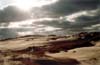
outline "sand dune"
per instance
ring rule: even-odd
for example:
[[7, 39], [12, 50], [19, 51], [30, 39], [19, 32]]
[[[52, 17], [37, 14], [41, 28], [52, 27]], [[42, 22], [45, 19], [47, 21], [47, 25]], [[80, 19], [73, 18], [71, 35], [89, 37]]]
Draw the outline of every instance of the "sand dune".
[[[53, 35], [49, 36], [28, 36], [20, 37], [12, 39], [1, 40], [0, 43], [0, 65], [100, 65], [100, 37], [97, 33], [91, 36], [91, 34], [89, 34], [85, 33], [85, 37], [82, 32], [82, 39], [81, 37], [77, 37], [77, 35], [75, 35], [75, 37], [58, 36]], [[58, 52], [54, 53], [56, 52], [50, 52], [51, 50], [56, 51]]]
[[54, 54], [48, 53], [45, 54], [49, 56], [51, 57], [59, 59], [63, 59], [72, 58], [78, 60], [81, 64], [88, 65], [100, 65], [100, 47], [85, 47], [83, 48], [79, 48], [70, 50], [67, 52], [62, 52]]

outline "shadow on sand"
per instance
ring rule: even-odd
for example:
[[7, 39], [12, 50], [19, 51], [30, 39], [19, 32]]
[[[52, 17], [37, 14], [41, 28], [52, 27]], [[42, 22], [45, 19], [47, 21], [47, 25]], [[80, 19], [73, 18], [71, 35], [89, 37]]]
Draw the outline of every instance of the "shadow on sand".
[[35, 62], [39, 64], [40, 65], [76, 65], [80, 64], [80, 62], [74, 59], [68, 59], [64, 60], [59, 60], [61, 61], [57, 60], [36, 60]]

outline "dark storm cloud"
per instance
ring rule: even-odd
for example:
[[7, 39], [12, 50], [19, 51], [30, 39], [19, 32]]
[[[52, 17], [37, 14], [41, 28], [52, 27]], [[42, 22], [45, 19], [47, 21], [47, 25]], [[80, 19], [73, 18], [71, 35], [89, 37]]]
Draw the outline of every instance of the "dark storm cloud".
[[[51, 17], [56, 17], [63, 16], [74, 13], [79, 11], [88, 10], [96, 9], [98, 6], [100, 2], [98, 1], [100, 0], [59, 0], [59, 1], [53, 4], [49, 5], [43, 6], [43, 8], [37, 9], [39, 8], [35, 9], [34, 11], [34, 7], [33, 9], [33, 13], [35, 10], [37, 10], [37, 14], [36, 12], [37, 16], [40, 14], [44, 14], [44, 12], [46, 17], [47, 15]], [[41, 10], [42, 12], [43, 13], [40, 12]], [[46, 12], [46, 13], [45, 14], [45, 12]]]
[[[42, 24], [55, 27], [62, 28], [62, 30], [70, 31], [73, 32], [88, 31], [90, 30], [84, 28], [86, 27], [90, 27], [91, 29], [91, 26], [95, 25], [100, 24], [100, 13], [99, 15], [100, 10], [99, 9], [100, 4], [100, 0], [59, 0], [59, 1], [51, 5], [44, 6], [41, 10], [40, 8], [39, 11], [41, 11], [46, 12], [44, 11], [48, 12], [44, 14], [47, 14], [48, 16], [49, 18], [49, 16], [48, 14], [49, 14], [50, 14], [50, 18], [51, 17], [60, 17], [64, 18], [64, 16], [67, 16], [72, 15], [78, 12], [80, 12], [80, 13], [84, 11], [85, 11], [88, 13], [84, 15], [81, 15], [75, 18], [75, 22], [71, 22], [67, 20], [61, 19], [63, 20], [58, 19], [58, 20], [47, 21], [39, 23], [40, 24]], [[92, 10], [96, 10], [96, 13], [91, 16], [92, 13], [90, 14], [87, 14], [90, 13], [91, 11]], [[96, 30], [94, 31], [98, 31], [99, 28], [98, 29], [92, 28], [91, 31]], [[99, 11], [97, 11], [98, 9]], [[99, 25], [98, 28], [99, 27], [100, 27]]]
[[[99, 24], [100, 22], [99, 23], [100, 19], [100, 15], [96, 15], [98, 16], [81, 16], [76, 19], [76, 21], [75, 25], [78, 25], [74, 27], [77, 28], [79, 28], [82, 27], [80, 28], [90, 26], [92, 25]], [[73, 26], [74, 26], [74, 25], [73, 24]]]
[[32, 13], [31, 14], [29, 13], [18, 10], [19, 9], [13, 6], [9, 6], [0, 11], [0, 22], [5, 22], [8, 21], [6, 22], [11, 21], [19, 21], [24, 20], [30, 18], [30, 15], [33, 14], [33, 18], [37, 18], [50, 17], [55, 17], [66, 16], [73, 13], [80, 11], [87, 10], [96, 9], [97, 8], [99, 4], [99, 0], [58, 0], [58, 2], [48, 5], [46, 5], [40, 8], [38, 7], [36, 7], [32, 9]]
[[[71, 32], [89, 31], [87, 27], [88, 27], [92, 28], [89, 30], [93, 31], [92, 30], [98, 31], [96, 30], [100, 30], [100, 28], [99, 28], [100, 26], [94, 28], [92, 27], [95, 25], [100, 24], [100, 15], [99, 13], [100, 11], [95, 11], [97, 12], [92, 15], [94, 16], [90, 16], [90, 14], [81, 15], [77, 17], [74, 20], [76, 21], [72, 22], [67, 20], [64, 18], [70, 15], [72, 15], [76, 13], [77, 14], [78, 12], [82, 13], [80, 12], [86, 11], [88, 13], [92, 10], [98, 10], [100, 6], [100, 1], [98, 0], [59, 0], [58, 2], [48, 5], [43, 6], [42, 8], [36, 7], [34, 7], [31, 11], [31, 12], [33, 16], [33, 18], [46, 18], [44, 17], [50, 18], [54, 18], [54, 17], [58, 19], [56, 20], [50, 20], [36, 21], [35, 24], [40, 25], [42, 24], [43, 25], [54, 27], [63, 29], [58, 31], [67, 33], [64, 31], [67, 31], [68, 33]], [[10, 6], [6, 8], [5, 9], [0, 11], [0, 22], [20, 21], [23, 20], [30, 18], [30, 14], [25, 12], [20, 11], [17, 9], [13, 7]], [[59, 18], [62, 17], [62, 19]]]
[[[62, 28], [62, 30], [65, 30], [74, 32], [87, 31], [89, 30], [85, 29], [85, 27], [91, 27], [94, 25], [100, 24], [100, 13], [99, 15], [100, 10], [98, 8], [97, 11], [96, 9], [94, 13], [91, 13], [91, 9], [90, 11], [86, 11], [87, 14], [85, 14], [78, 16], [74, 19], [75, 21], [74, 22], [68, 21], [67, 18], [66, 20], [64, 16], [61, 20], [60, 18], [57, 20], [48, 21], [44, 22], [45, 21], [41, 22], [37, 22], [37, 24], [42, 24], [55, 27], [58, 28]], [[93, 30], [97, 30], [99, 29], [94, 29], [97, 27], [91, 29], [91, 31]], [[100, 27], [99, 25], [98, 27]], [[81, 13], [81, 12], [80, 11], [80, 13]]]
[[30, 14], [27, 12], [20, 11], [17, 7], [11, 6], [9, 6], [5, 8], [2, 10], [0, 10], [0, 22], [4, 22], [2, 23], [7, 22], [5, 23], [12, 21], [19, 21], [24, 20], [30, 18]]
[[99, 2], [99, 0], [60, 0], [59, 2], [55, 4], [50, 6], [51, 7], [48, 7], [46, 8], [57, 13], [65, 13], [65, 14], [78, 11], [81, 10], [87, 10], [94, 9], [98, 6]]

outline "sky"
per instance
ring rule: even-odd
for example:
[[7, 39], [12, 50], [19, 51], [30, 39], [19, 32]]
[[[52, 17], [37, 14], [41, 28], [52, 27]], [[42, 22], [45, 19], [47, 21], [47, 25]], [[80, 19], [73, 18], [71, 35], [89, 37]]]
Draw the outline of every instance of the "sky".
[[[52, 32], [53, 32], [52, 34], [67, 34], [80, 32], [84, 32], [99, 31], [100, 29], [100, 0], [0, 0], [0, 29], [4, 28], [8, 28], [18, 29], [20, 30], [17, 30], [18, 35], [19, 34], [30, 34], [37, 33], [46, 34], [44, 33], [50, 34]], [[2, 36], [2, 33], [0, 33], [1, 34]], [[16, 31], [14, 32], [16, 33]], [[1, 29], [0, 31], [1, 32]]]

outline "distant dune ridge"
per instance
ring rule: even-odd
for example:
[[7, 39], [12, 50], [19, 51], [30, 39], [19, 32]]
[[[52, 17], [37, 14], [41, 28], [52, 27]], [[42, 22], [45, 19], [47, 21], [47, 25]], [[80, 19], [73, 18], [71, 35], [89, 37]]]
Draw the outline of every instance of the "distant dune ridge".
[[49, 36], [45, 35], [31, 35], [14, 38], [11, 38], [0, 40], [0, 65], [100, 65], [100, 32], [82, 32], [74, 35], [68, 36], [67, 36], [47, 35]]

